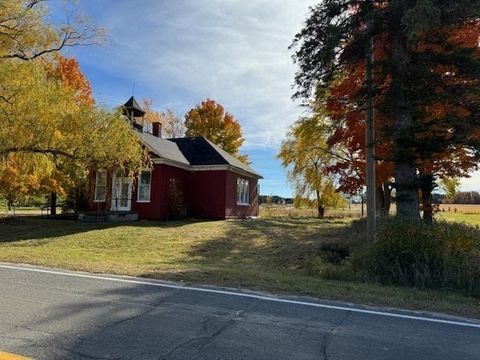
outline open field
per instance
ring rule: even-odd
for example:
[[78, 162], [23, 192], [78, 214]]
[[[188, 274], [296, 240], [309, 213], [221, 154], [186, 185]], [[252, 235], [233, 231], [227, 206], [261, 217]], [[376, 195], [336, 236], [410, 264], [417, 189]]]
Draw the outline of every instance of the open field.
[[366, 304], [439, 311], [480, 317], [480, 300], [449, 291], [425, 291], [396, 287], [386, 287], [349, 280], [327, 280], [308, 275], [305, 266], [306, 260], [325, 242], [346, 237], [351, 220], [313, 219], [273, 219], [234, 221], [197, 222], [193, 221], [164, 223], [146, 222], [127, 224], [88, 224], [62, 220], [47, 220], [36, 217], [17, 217], [0, 220], [0, 261], [35, 264], [69, 269], [132, 275], [197, 283], [264, 290], [276, 292], [309, 295], [327, 299], [343, 300]]
[[443, 204], [439, 207], [441, 211], [441, 212], [454, 213], [465, 213], [476, 214], [480, 214], [480, 204]]
[[[260, 218], [276, 218], [291, 217], [295, 218], [304, 217], [317, 217], [317, 210], [310, 208], [296, 208], [292, 205], [270, 205], [262, 204], [260, 207]], [[480, 220], [480, 205], [460, 204], [446, 204], [439, 206], [441, 218], [450, 218], [462, 221], [462, 217], [454, 214], [459, 214], [478, 215]], [[361, 204], [351, 204], [343, 208], [327, 208], [324, 216], [332, 218], [358, 218], [362, 217], [362, 208]], [[0, 216], [23, 215], [39, 215], [46, 214], [46, 210], [42, 212], [39, 207], [17, 207], [13, 210], [8, 211], [6, 205], [0, 203]], [[392, 213], [396, 210], [393, 204]], [[468, 219], [473, 217], [465, 217]], [[364, 210], [366, 213], [366, 206]]]
[[[318, 213], [316, 209], [310, 208], [296, 208], [292, 205], [270, 205], [262, 204], [260, 207], [260, 218], [278, 218], [289, 217], [293, 218], [312, 217], [316, 217]], [[344, 208], [327, 208], [325, 214], [326, 217], [335, 218], [358, 218], [362, 217], [362, 209], [360, 204], [352, 204]]]
[[[439, 207], [440, 212], [436, 213], [435, 218], [438, 220], [442, 220], [458, 222], [464, 222], [471, 225], [480, 225], [480, 205], [458, 204], [446, 204]], [[260, 218], [282, 218], [289, 217], [293, 218], [316, 217], [317, 213], [315, 209], [307, 208], [301, 208], [297, 209], [292, 206], [286, 205], [260, 205]], [[329, 209], [326, 210], [325, 216], [329, 218], [361, 218], [362, 216], [361, 204], [353, 204], [345, 208]], [[393, 204], [391, 213], [395, 212], [395, 207]]]
[[467, 224], [476, 226], [480, 226], [480, 213], [463, 213], [459, 212], [455, 213], [450, 213], [447, 212], [443, 213], [438, 213], [435, 215], [435, 219], [440, 220], [442, 220], [454, 222], [462, 222]]

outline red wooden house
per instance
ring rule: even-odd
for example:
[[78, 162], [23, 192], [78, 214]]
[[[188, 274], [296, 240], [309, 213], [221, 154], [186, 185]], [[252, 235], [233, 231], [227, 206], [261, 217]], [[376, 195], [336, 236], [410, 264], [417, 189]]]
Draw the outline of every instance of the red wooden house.
[[89, 208], [91, 213], [100, 214], [107, 213], [114, 217], [128, 217], [156, 220], [166, 220], [185, 216], [198, 218], [219, 219], [253, 217], [258, 215], [258, 205], [259, 197], [258, 180], [263, 178], [251, 168], [203, 137], [164, 139], [161, 135], [161, 123], [153, 123], [150, 129], [146, 129], [142, 122], [144, 112], [132, 96], [123, 107], [142, 143], [149, 151], [153, 165], [151, 169], [144, 171], [133, 179], [120, 171], [112, 172], [101, 170], [91, 174]]

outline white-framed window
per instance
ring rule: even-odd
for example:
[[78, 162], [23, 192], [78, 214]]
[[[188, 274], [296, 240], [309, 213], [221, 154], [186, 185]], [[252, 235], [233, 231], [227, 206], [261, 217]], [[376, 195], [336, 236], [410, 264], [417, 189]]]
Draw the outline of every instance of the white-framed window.
[[147, 170], [141, 172], [138, 178], [138, 192], [137, 201], [140, 202], [150, 202], [151, 188], [151, 171]]
[[103, 202], [106, 200], [107, 188], [107, 171], [105, 170], [100, 170], [96, 171], [95, 187], [94, 198], [94, 202]]
[[249, 200], [249, 180], [240, 178], [237, 178], [237, 204], [240, 205], [249, 205], [250, 201]]

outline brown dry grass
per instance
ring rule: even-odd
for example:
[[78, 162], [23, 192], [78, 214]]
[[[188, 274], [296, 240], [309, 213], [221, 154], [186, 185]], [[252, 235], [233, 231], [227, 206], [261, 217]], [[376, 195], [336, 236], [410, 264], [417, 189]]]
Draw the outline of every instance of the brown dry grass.
[[[292, 205], [270, 205], [262, 204], [260, 207], [260, 217], [265, 219], [280, 218], [306, 218], [317, 217], [317, 210], [312, 208], [296, 208]], [[331, 218], [357, 218], [362, 216], [361, 204], [353, 204], [343, 208], [327, 208], [325, 214], [326, 217]]]
[[442, 213], [443, 212], [452, 213], [473, 214], [480, 214], [480, 204], [443, 204], [439, 207]]

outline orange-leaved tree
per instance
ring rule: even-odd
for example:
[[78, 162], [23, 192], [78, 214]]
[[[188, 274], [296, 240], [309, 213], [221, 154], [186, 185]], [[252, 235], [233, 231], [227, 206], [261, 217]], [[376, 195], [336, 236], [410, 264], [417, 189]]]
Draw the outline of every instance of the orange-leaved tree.
[[[478, 9], [467, 0], [455, 1], [455, 7], [449, 2], [415, 1], [370, 1], [356, 0], [350, 1], [333, 0], [322, 2], [313, 8], [304, 28], [296, 37], [295, 44], [299, 46], [294, 58], [300, 66], [295, 80], [299, 89], [298, 96], [309, 98], [314, 90], [323, 101], [330, 96], [332, 87], [344, 86], [358, 89], [346, 89], [349, 95], [333, 100], [350, 111], [344, 111], [344, 116], [338, 116], [337, 125], [344, 128], [347, 117], [356, 117], [349, 112], [363, 113], [367, 97], [375, 96], [376, 128], [380, 144], [387, 147], [384, 153], [379, 149], [378, 160], [392, 163], [397, 204], [397, 216], [416, 220], [420, 218], [418, 192], [432, 192], [434, 174], [449, 171], [463, 171], [480, 159], [480, 95], [477, 90], [480, 85], [479, 72], [479, 30]], [[374, 89], [367, 88], [364, 75], [365, 61], [371, 37], [375, 39]]]
[[[431, 88], [435, 95], [424, 96], [415, 102], [416, 115], [415, 119], [416, 123], [412, 145], [412, 154], [418, 175], [417, 187], [424, 213], [424, 221], [431, 222], [431, 193], [435, 186], [432, 181], [436, 178], [467, 176], [469, 172], [477, 168], [479, 133], [475, 128], [475, 121], [470, 109], [477, 106], [478, 97], [467, 90], [478, 83], [475, 80], [456, 73], [456, 67], [437, 65], [431, 70], [442, 75], [442, 84]], [[326, 103], [329, 114], [336, 128], [329, 140], [330, 145], [341, 145], [351, 154], [347, 161], [337, 161], [330, 169], [340, 176], [341, 190], [350, 192], [364, 185], [365, 153], [365, 121], [364, 95], [365, 63], [361, 60], [357, 64], [343, 66], [341, 75], [331, 85], [326, 96], [318, 100]], [[394, 147], [392, 135], [395, 120], [387, 107], [378, 106], [375, 110], [375, 129], [377, 136], [376, 148], [378, 197], [383, 208], [389, 204], [390, 187], [381, 185], [388, 185], [394, 175], [392, 154]], [[380, 36], [375, 39], [375, 60], [377, 64], [375, 73], [376, 99], [381, 104], [391, 82], [390, 77], [384, 70], [385, 62], [385, 55], [388, 51], [388, 43]], [[461, 31], [457, 30], [448, 36], [454, 37], [457, 44], [471, 49], [476, 46], [475, 34], [479, 37], [478, 24], [470, 24]], [[447, 96], [460, 82], [465, 93], [459, 92], [456, 97]], [[447, 52], [448, 43], [435, 46], [435, 55]], [[423, 42], [418, 44], [417, 57], [422, 57], [425, 46]], [[420, 82], [417, 88], [428, 88], [427, 84]], [[471, 129], [471, 133], [466, 136], [466, 129]]]
[[58, 54], [56, 54], [50, 59], [44, 60], [46, 72], [47, 72], [48, 76], [59, 81], [68, 88], [73, 90], [78, 100], [88, 105], [94, 105], [95, 101], [93, 97], [91, 85], [89, 81], [81, 71], [78, 61], [74, 58], [68, 58]]
[[203, 136], [239, 159], [244, 162], [248, 162], [248, 157], [245, 155], [240, 155], [239, 150], [244, 142], [240, 124], [232, 115], [224, 110], [223, 106], [211, 99], [207, 99], [188, 112], [185, 117], [186, 135], [191, 137], [194, 136]]

